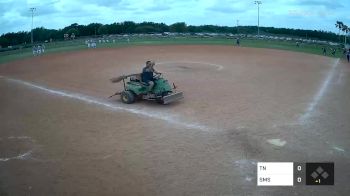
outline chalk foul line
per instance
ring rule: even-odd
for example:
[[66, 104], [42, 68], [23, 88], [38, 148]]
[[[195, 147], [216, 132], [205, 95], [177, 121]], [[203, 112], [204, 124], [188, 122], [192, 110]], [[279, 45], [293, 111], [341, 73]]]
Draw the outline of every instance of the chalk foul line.
[[326, 92], [330, 83], [333, 78], [335, 74], [336, 67], [338, 66], [340, 58], [336, 59], [327, 75], [327, 76], [323, 81], [323, 82], [318, 91], [314, 96], [312, 100], [309, 104], [305, 112], [301, 117], [300, 115], [299, 122], [301, 123], [305, 123], [312, 115], [315, 109], [315, 108]]
[[4, 158], [0, 158], [0, 161], [5, 162], [11, 160], [16, 160], [14, 159], [21, 160], [25, 160], [29, 158], [30, 158], [30, 157], [32, 153], [32, 151], [28, 151], [28, 152], [21, 154], [18, 155], [14, 157]]
[[195, 129], [204, 131], [208, 131], [212, 130], [212, 129], [204, 125], [194, 122], [189, 122], [183, 119], [181, 119], [177, 116], [162, 112], [153, 111], [149, 111], [149, 109], [143, 109], [133, 108], [129, 105], [128, 107], [119, 105], [116, 103], [109, 103], [105, 101], [97, 99], [96, 98], [77, 93], [74, 93], [66, 91], [48, 88], [43, 86], [38, 85], [28, 82], [16, 79], [0, 76], [2, 78], [8, 81], [12, 82], [33, 88], [40, 90], [53, 95], [65, 97], [81, 101], [89, 104], [93, 104], [99, 106], [105, 107], [105, 108], [117, 111], [124, 111], [135, 114], [156, 119], [160, 120], [189, 129]]

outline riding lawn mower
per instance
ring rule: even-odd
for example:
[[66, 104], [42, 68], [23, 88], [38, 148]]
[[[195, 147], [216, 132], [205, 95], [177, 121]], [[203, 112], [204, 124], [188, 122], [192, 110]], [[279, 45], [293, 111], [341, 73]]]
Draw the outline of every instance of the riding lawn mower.
[[161, 73], [159, 73], [154, 75], [154, 84], [152, 88], [152, 86], [141, 81], [141, 74], [134, 74], [123, 76], [125, 75], [115, 78], [111, 78], [111, 82], [115, 83], [123, 81], [124, 90], [120, 92], [116, 92], [114, 95], [110, 96], [110, 98], [119, 94], [123, 103], [129, 104], [133, 103], [137, 100], [150, 100], [155, 101], [161, 104], [168, 104], [179, 100], [183, 98], [183, 92], [177, 92], [175, 84], [171, 86], [167, 80], [163, 78]]

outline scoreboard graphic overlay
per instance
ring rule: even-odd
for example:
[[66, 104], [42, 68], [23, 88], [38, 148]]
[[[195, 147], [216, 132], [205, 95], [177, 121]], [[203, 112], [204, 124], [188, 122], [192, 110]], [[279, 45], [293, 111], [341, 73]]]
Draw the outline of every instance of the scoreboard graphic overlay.
[[306, 163], [284, 162], [258, 162], [257, 167], [257, 186], [283, 186], [306, 185], [334, 185], [334, 162]]

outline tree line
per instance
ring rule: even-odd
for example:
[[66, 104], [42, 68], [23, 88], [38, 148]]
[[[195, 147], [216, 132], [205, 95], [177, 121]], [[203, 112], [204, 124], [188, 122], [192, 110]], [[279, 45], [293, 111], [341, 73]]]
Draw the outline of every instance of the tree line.
[[[86, 25], [80, 25], [75, 23], [61, 29], [48, 29], [41, 27], [33, 29], [34, 42], [42, 42], [51, 40], [56, 41], [64, 39], [64, 34], [73, 34], [77, 37], [86, 36], [99, 36], [113, 34], [124, 34], [147, 33], [162, 33], [166, 32], [185, 33], [212, 33], [253, 34], [257, 33], [257, 26], [241, 26], [235, 27], [211, 25], [199, 25], [201, 26], [188, 25], [184, 22], [180, 22], [169, 25], [162, 23], [147, 22], [137, 23], [130, 21], [126, 21], [124, 22], [108, 24], [93, 23]], [[270, 35], [283, 35], [293, 37], [298, 37], [331, 41], [339, 41], [340, 38], [334, 33], [325, 31], [280, 28], [268, 27], [260, 27], [261, 34]], [[21, 31], [19, 32], [15, 32], [3, 34], [0, 37], [0, 46], [3, 47], [25, 44], [30, 44], [31, 36], [31, 31]]]

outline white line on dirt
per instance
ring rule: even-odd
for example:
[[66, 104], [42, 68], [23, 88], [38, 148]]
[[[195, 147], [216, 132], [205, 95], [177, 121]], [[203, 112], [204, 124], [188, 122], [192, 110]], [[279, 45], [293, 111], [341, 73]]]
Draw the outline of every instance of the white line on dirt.
[[0, 161], [5, 162], [11, 160], [17, 159], [18, 160], [25, 160], [30, 157], [30, 156], [32, 153], [32, 151], [28, 151], [28, 152], [21, 154], [18, 155], [18, 156], [6, 158], [0, 158]]
[[335, 146], [331, 147], [336, 150], [341, 152], [345, 152], [345, 150], [339, 147]]
[[68, 91], [56, 90], [52, 89], [21, 80], [4, 77], [4, 79], [20, 84], [41, 90], [51, 94], [70, 98], [88, 103], [93, 104], [114, 110], [123, 111], [148, 117], [165, 121], [169, 123], [181, 126], [190, 129], [196, 129], [204, 131], [208, 131], [213, 130], [208, 127], [194, 122], [187, 122], [183, 119], [181, 119], [175, 115], [171, 115], [164, 113], [153, 111], [131, 108], [133, 106], [125, 107], [121, 106], [117, 106], [117, 103], [110, 103], [88, 96], [76, 93], [66, 92]]
[[210, 63], [203, 62], [191, 61], [171, 61], [167, 62], [159, 62], [156, 64], [178, 64], [182, 63], [189, 64], [199, 64], [212, 66], [216, 67], [218, 71], [222, 70], [224, 67], [223, 65]]
[[306, 111], [299, 119], [299, 123], [305, 123], [311, 116], [315, 108], [321, 99], [324, 95], [328, 88], [330, 82], [334, 76], [335, 71], [340, 59], [336, 59], [327, 75], [327, 76], [324, 80], [318, 92], [314, 95], [313, 99], [310, 103]]
[[32, 140], [32, 138], [28, 136], [10, 136], [8, 137], [7, 138], [7, 139], [12, 140]]

